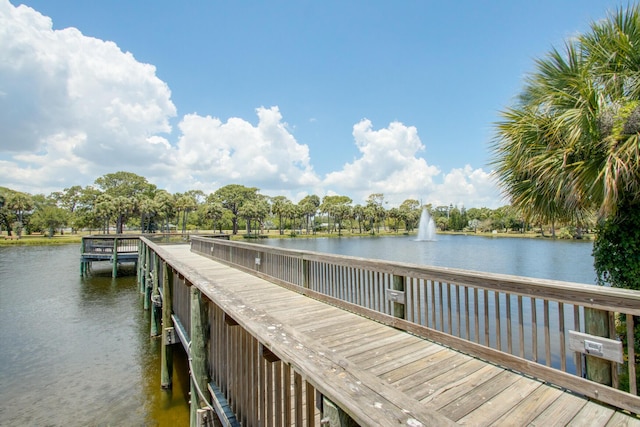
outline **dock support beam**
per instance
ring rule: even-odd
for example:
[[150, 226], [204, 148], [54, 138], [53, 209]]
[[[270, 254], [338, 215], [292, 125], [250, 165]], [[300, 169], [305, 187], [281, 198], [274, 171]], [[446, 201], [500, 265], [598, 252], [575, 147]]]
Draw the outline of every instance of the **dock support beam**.
[[197, 427], [198, 410], [205, 406], [205, 393], [208, 392], [207, 385], [209, 381], [207, 370], [207, 348], [208, 314], [207, 305], [203, 302], [201, 291], [195, 286], [190, 286], [190, 292], [191, 314], [190, 312], [191, 328], [190, 335], [191, 339], [190, 346], [190, 367], [191, 371], [190, 386], [190, 427]]
[[118, 264], [118, 239], [114, 238], [113, 248], [112, 263], [112, 278], [117, 278]]
[[171, 344], [173, 344], [173, 321], [171, 315], [172, 311], [173, 273], [166, 262], [163, 262], [163, 292], [162, 315], [162, 326], [163, 328], [161, 354], [161, 387], [164, 389], [169, 389], [172, 387], [173, 365], [173, 350]]
[[324, 396], [322, 396], [322, 416], [321, 425], [331, 427], [355, 427], [359, 425], [345, 412], [338, 406], [336, 405], [330, 400]]
[[150, 333], [151, 337], [156, 337], [160, 335], [160, 321], [161, 317], [160, 308], [162, 303], [159, 292], [159, 267], [160, 259], [158, 255], [154, 253], [153, 277], [151, 294], [150, 298], [151, 302], [151, 318]]
[[144, 302], [143, 304], [144, 310], [149, 310], [150, 306], [151, 295], [153, 279], [153, 273], [152, 268], [153, 268], [152, 264], [155, 264], [156, 259], [155, 258], [155, 254], [150, 249], [146, 256], [147, 264], [147, 274], [145, 279], [144, 298]]

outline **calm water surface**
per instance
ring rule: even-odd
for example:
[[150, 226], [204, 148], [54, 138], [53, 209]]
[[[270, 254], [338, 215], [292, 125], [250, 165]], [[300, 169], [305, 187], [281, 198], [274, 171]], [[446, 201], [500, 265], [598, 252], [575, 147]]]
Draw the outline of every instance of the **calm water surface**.
[[279, 247], [405, 262], [423, 265], [428, 265], [559, 280], [591, 284], [595, 283], [596, 275], [593, 267], [592, 242], [525, 238], [497, 238], [466, 235], [437, 235], [437, 241], [416, 241], [414, 236], [397, 236], [346, 238], [303, 238], [263, 239], [260, 243]]
[[177, 349], [174, 359], [174, 386], [172, 391], [163, 391], [160, 386], [160, 340], [149, 338], [149, 314], [142, 309], [142, 299], [133, 276], [111, 279], [109, 265], [104, 263], [105, 273], [82, 279], [79, 275], [79, 245], [67, 245], [60, 247], [0, 247], [0, 387], [0, 425], [17, 426], [120, 425], [133, 426], [165, 426], [188, 425], [188, 406], [187, 402], [188, 376], [184, 353]]

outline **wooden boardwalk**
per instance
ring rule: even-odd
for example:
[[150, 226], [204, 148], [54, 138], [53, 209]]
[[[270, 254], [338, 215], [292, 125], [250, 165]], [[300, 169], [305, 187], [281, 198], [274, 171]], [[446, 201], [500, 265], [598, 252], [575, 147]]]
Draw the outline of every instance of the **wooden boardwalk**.
[[410, 413], [415, 426], [452, 424], [477, 425], [536, 425], [640, 426], [640, 419], [547, 384], [466, 355], [432, 342], [315, 300], [191, 252], [186, 245], [162, 246], [161, 254], [176, 270], [192, 276], [199, 276], [198, 287], [208, 298], [227, 312], [245, 328], [263, 339], [266, 347], [306, 362], [330, 384], [334, 384], [342, 402], [349, 401], [360, 408], [359, 418], [369, 425], [399, 425], [398, 420], [384, 421], [378, 416], [386, 409], [388, 414]]

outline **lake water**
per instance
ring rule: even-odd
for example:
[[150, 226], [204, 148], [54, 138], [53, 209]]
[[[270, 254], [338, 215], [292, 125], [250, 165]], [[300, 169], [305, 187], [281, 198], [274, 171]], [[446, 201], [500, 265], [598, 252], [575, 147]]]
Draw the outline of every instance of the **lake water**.
[[160, 388], [160, 341], [149, 337], [149, 313], [144, 311], [135, 275], [112, 279], [109, 265], [104, 263], [105, 273], [82, 279], [79, 274], [80, 245], [67, 245], [59, 247], [0, 247], [0, 396], [0, 426], [67, 426], [72, 425], [111, 426], [165, 426], [188, 425], [188, 372], [186, 359], [181, 349], [174, 350], [174, 390], [166, 391]]
[[469, 235], [437, 235], [437, 241], [416, 241], [414, 236], [387, 236], [350, 238], [302, 238], [262, 239], [259, 243], [278, 247], [312, 251], [405, 262], [416, 264], [473, 270], [591, 284], [595, 284], [596, 276], [593, 265], [592, 242], [586, 241], [573, 241], [532, 238], [485, 237]]

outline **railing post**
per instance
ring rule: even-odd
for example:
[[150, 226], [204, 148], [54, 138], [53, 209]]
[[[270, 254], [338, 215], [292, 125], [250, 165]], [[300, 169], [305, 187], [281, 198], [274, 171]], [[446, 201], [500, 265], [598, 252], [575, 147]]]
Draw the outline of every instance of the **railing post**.
[[196, 427], [198, 410], [206, 403], [203, 400], [204, 394], [207, 390], [208, 379], [207, 366], [207, 337], [206, 332], [208, 328], [207, 322], [208, 316], [206, 303], [203, 302], [201, 292], [197, 287], [192, 285], [190, 288], [190, 300], [191, 306], [190, 318], [191, 328], [190, 335], [191, 339], [190, 348], [190, 357], [191, 361], [190, 366], [191, 371], [190, 382], [190, 423], [191, 427]]
[[303, 280], [303, 287], [305, 288], [309, 288], [309, 262], [308, 260], [303, 258], [302, 260]]
[[[405, 319], [405, 301], [403, 297], [402, 303], [394, 299], [393, 302], [393, 316], [397, 318]], [[402, 276], [394, 275], [393, 278], [393, 290], [396, 291], [402, 292], [404, 298], [406, 276]]]
[[172, 386], [173, 362], [173, 354], [171, 345], [174, 341], [172, 313], [173, 291], [173, 272], [169, 267], [167, 263], [163, 261], [163, 290], [162, 313], [162, 324], [163, 328], [161, 354], [161, 387], [164, 389], [170, 389]]
[[[585, 307], [584, 311], [585, 317], [585, 332], [592, 335], [609, 338], [609, 320], [608, 312], [601, 310]], [[602, 384], [610, 386], [612, 384], [611, 365], [610, 361], [593, 356], [586, 355], [586, 377], [590, 380]]]

